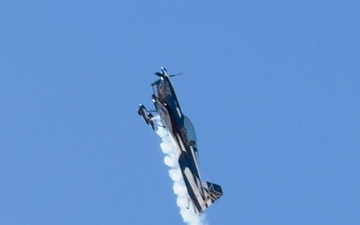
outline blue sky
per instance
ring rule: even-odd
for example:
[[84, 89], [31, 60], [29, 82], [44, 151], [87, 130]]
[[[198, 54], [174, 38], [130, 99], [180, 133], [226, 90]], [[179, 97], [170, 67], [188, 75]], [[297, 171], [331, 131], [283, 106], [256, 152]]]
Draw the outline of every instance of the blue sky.
[[2, 0], [0, 6], [0, 223], [6, 225], [54, 225], [183, 224], [176, 205], [171, 183], [159, 146], [160, 140], [136, 113], [138, 103], [143, 103], [151, 109], [151, 84], [156, 78], [153, 74], [163, 65], [172, 73], [184, 73], [173, 81], [183, 111], [194, 123], [197, 133], [201, 172], [204, 179], [223, 185], [224, 196], [205, 212], [208, 224], [282, 225], [295, 224], [356, 225], [360, 223], [360, 62], [360, 1], [194, 1], [190, 2], [180, 1], [17, 1]]

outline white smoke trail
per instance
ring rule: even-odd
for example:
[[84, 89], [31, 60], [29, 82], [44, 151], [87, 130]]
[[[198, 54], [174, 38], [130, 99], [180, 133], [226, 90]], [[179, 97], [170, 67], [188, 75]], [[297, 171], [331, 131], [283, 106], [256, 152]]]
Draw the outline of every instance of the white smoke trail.
[[[198, 215], [194, 211], [193, 206], [191, 202], [189, 204], [189, 198], [184, 181], [182, 175], [181, 171], [178, 164], [177, 158], [175, 154], [175, 148], [178, 148], [177, 144], [169, 133], [167, 129], [161, 126], [157, 126], [156, 132], [162, 140], [160, 144], [161, 149], [164, 154], [164, 162], [169, 168], [169, 175], [173, 182], [173, 191], [177, 198], [177, 204], [180, 210], [180, 213], [183, 219], [183, 221], [189, 225], [208, 225], [205, 221], [205, 214]], [[161, 123], [158, 118], [155, 121], [157, 125]]]

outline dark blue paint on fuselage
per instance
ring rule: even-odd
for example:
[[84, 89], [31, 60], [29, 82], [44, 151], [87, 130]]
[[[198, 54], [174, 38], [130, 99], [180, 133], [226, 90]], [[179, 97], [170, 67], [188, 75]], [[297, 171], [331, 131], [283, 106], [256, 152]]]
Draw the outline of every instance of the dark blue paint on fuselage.
[[[187, 190], [190, 197], [198, 212], [202, 211], [200, 204], [197, 199], [187, 177], [184, 172], [185, 168], [189, 168], [195, 180], [201, 182], [198, 170], [195, 162], [197, 159], [193, 157], [187, 138], [186, 131], [184, 124], [184, 118], [178, 101], [174, 90], [170, 81], [168, 77], [162, 77], [160, 81], [156, 83], [157, 87], [157, 96], [155, 93], [153, 96], [155, 106], [160, 116], [163, 123], [168, 129], [177, 143], [180, 149], [181, 147], [180, 142], [182, 141], [186, 149], [181, 149], [183, 150], [178, 160], [179, 165], [181, 169]], [[166, 108], [168, 116], [170, 117], [170, 120], [164, 119], [167, 115], [159, 108], [161, 107], [156, 104], [160, 104]], [[193, 146], [194, 151], [197, 153], [197, 148]], [[180, 136], [181, 140], [178, 140], [178, 136], [176, 134]], [[200, 194], [203, 191], [199, 190]]]

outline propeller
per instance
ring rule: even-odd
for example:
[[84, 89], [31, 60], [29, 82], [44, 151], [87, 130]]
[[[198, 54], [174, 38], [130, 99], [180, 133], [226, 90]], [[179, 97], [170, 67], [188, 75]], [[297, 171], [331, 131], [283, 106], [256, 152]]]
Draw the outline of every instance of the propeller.
[[[163, 77], [165, 75], [161, 72], [155, 72], [154, 74], [160, 77]], [[173, 77], [183, 75], [182, 71], [181, 73], [174, 74], [170, 74], [169, 77]]]
[[[162, 68], [161, 66], [162, 70], [161, 72], [156, 72], [155, 75], [159, 77], [164, 77], [164, 73], [166, 72], [167, 74], [167, 70], [163, 67]], [[175, 74], [169, 74], [169, 77], [173, 77], [182, 75], [184, 73], [179, 73]]]

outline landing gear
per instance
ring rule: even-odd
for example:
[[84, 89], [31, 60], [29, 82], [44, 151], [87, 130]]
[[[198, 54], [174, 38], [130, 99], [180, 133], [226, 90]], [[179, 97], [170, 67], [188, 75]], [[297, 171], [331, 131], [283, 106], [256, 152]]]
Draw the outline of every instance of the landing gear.
[[151, 126], [154, 131], [154, 126], [153, 117], [154, 117], [151, 113], [147, 111], [144, 105], [140, 104], [139, 105], [138, 114], [143, 117], [146, 123]]

